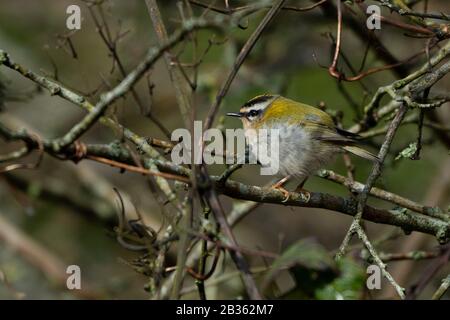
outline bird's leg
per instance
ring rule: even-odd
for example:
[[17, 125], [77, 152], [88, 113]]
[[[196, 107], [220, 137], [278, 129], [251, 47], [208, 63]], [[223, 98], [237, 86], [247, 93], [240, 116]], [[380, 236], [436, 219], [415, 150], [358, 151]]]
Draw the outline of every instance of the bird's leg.
[[305, 190], [303, 187], [305, 184], [308, 178], [307, 176], [300, 184], [296, 187], [295, 192], [300, 193], [305, 196], [306, 200], [306, 202], [309, 202], [311, 196], [309, 192], [310, 191]]
[[282, 202], [284, 202], [288, 201], [290, 194], [291, 193], [282, 186], [290, 179], [290, 175], [289, 175], [276, 182], [272, 187], [271, 185], [271, 189], [275, 189], [280, 191], [284, 194], [285, 198]]

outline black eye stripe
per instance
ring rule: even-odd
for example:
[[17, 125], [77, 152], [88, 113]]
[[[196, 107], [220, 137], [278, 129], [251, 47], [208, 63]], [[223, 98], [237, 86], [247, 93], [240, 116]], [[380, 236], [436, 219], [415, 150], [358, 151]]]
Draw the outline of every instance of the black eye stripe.
[[251, 110], [245, 115], [252, 117], [254, 117], [260, 114], [261, 112], [261, 110]]

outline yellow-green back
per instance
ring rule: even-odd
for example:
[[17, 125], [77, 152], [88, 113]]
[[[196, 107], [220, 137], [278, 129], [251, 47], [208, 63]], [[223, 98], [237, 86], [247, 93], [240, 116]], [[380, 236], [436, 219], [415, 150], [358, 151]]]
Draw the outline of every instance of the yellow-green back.
[[309, 125], [316, 124], [330, 128], [334, 128], [335, 127], [332, 119], [330, 115], [320, 109], [279, 96], [266, 109], [261, 119], [261, 123], [269, 124], [271, 122], [282, 121], [288, 124]]

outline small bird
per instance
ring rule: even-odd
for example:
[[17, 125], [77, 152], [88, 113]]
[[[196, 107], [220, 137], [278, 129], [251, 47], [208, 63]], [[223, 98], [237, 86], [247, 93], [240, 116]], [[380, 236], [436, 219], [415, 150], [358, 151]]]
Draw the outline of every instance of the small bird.
[[279, 144], [279, 174], [285, 177], [271, 187], [283, 192], [286, 197], [285, 201], [289, 200], [289, 192], [282, 187], [291, 177], [301, 182], [295, 191], [303, 193], [309, 201], [310, 194], [302, 188], [308, 177], [331, 162], [336, 155], [345, 151], [371, 161], [378, 161], [378, 157], [370, 152], [358, 147], [358, 135], [339, 128], [335, 125], [330, 115], [320, 109], [277, 95], [265, 94], [254, 97], [243, 105], [238, 112], [226, 114], [230, 116], [239, 117], [242, 121], [247, 142], [250, 147], [258, 147], [258, 144], [267, 142], [258, 141], [256, 132], [261, 129], [267, 129], [268, 133], [272, 129], [278, 129], [280, 139]]

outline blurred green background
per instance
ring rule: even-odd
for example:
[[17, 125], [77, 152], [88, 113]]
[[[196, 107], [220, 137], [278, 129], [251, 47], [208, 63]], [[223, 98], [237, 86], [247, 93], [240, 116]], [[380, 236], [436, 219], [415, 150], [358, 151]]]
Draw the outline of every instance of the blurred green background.
[[[76, 164], [45, 156], [39, 168], [31, 171], [18, 171], [0, 176], [0, 216], [40, 247], [61, 266], [80, 265], [82, 272], [82, 285], [89, 290], [82, 294], [71, 292], [57, 284], [62, 270], [44, 272], [32, 259], [0, 238], [0, 298], [57, 299], [83, 298], [144, 299], [150, 296], [144, 289], [147, 279], [125, 264], [138, 255], [121, 248], [111, 231], [116, 222], [117, 206], [112, 188], [116, 187], [126, 196], [128, 215], [134, 216], [132, 202], [137, 206], [149, 225], [157, 230], [162, 219], [144, 177], [87, 161]], [[342, 111], [344, 128], [356, 122], [363, 106], [379, 86], [392, 82], [396, 78], [389, 70], [363, 79], [364, 87], [359, 83], [339, 83], [326, 72], [332, 52], [328, 33], [335, 34], [335, 21], [324, 18], [320, 7], [308, 12], [302, 13], [283, 11], [265, 32], [240, 70], [221, 108], [220, 115], [233, 111], [256, 94], [271, 92], [317, 106], [322, 103], [331, 111]], [[58, 81], [84, 94], [92, 94], [91, 101], [98, 99], [99, 93], [96, 89], [104, 82], [113, 87], [121, 78], [116, 66], [111, 74], [112, 60], [94, 25], [86, 4], [82, 1], [28, 0], [0, 1], [0, 48], [9, 53], [14, 60], [37, 72], [53, 77], [56, 69]], [[299, 239], [313, 238], [330, 251], [339, 246], [351, 222], [350, 217], [317, 209], [285, 207], [265, 204], [249, 214], [235, 229], [239, 244], [279, 253]], [[394, 143], [378, 186], [424, 204], [446, 206], [449, 202], [450, 169], [448, 152], [426, 128], [421, 161], [405, 159], [394, 161], [395, 155], [416, 139], [417, 131], [413, 124], [401, 128]], [[0, 121], [14, 128], [29, 128], [48, 138], [59, 137], [85, 113], [67, 102], [46, 92], [37, 92], [33, 83], [8, 70], [0, 68], [1, 80], [12, 98], [6, 101], [0, 113]], [[223, 36], [217, 35], [215, 39], [224, 42], [212, 46], [199, 68], [198, 86], [195, 98], [198, 119], [203, 119], [239, 50], [266, 11], [248, 16], [243, 22], [247, 29], [233, 28], [225, 42]], [[118, 44], [118, 51], [126, 70], [131, 70], [156, 41], [144, 1], [107, 1], [103, 6], [106, 19], [113, 33], [128, 31]], [[140, 81], [137, 90], [142, 100], [152, 105], [153, 114], [170, 130], [183, 126], [164, 61], [160, 59], [151, 72], [150, 80], [154, 85], [152, 98], [145, 80]], [[129, 97], [114, 104], [114, 112], [121, 123], [143, 136], [165, 138], [147, 117], [141, 115], [133, 99]], [[404, 59], [423, 49], [426, 39], [406, 38], [401, 31], [385, 25], [377, 34], [398, 59]], [[403, 252], [414, 240], [412, 250], [432, 248], [438, 244], [433, 237], [413, 234], [409, 237], [399, 236], [383, 245], [382, 251]], [[68, 31], [65, 25], [66, 9], [69, 4], [79, 4], [82, 14], [82, 28], [70, 36], [78, 58], [72, 57], [60, 40]], [[417, 281], [428, 262], [392, 262], [389, 268], [405, 287]], [[361, 64], [366, 46], [344, 24], [343, 51], [356, 68]], [[306, 189], [346, 196], [349, 192], [343, 187], [313, 176], [306, 184]], [[106, 143], [121, 137], [101, 125], [97, 125], [83, 137], [83, 142]], [[170, 31], [174, 31], [180, 21], [175, 1], [159, 1], [163, 15]], [[238, 181], [262, 185], [269, 180], [258, 175], [256, 167], [245, 167], [233, 176]], [[218, 298], [229, 297], [240, 290], [238, 278], [222, 283], [219, 291], [214, 285], [208, 290]], [[393, 232], [393, 227], [366, 223], [371, 239], [378, 239]], [[370, 163], [354, 158], [357, 180], [364, 181], [370, 169]], [[429, 297], [449, 269], [447, 265], [434, 279], [423, 293], [423, 297]], [[199, 53], [205, 49], [213, 33], [202, 30], [199, 34]], [[449, 11], [450, 5], [447, 1], [429, 1], [430, 9]], [[382, 290], [371, 293], [378, 297], [393, 297], [388, 283], [383, 281]], [[448, 92], [450, 81], [448, 76], [432, 90]], [[192, 62], [193, 50], [188, 46], [180, 56], [181, 61]], [[330, 169], [345, 175], [346, 170], [341, 157]], [[239, 127], [240, 123], [234, 119], [218, 119], [226, 128]], [[1, 154], [11, 151], [21, 145], [0, 142]], [[294, 280], [287, 276], [279, 279], [278, 286], [288, 288]], [[383, 65], [371, 52], [367, 59], [367, 66]], [[450, 124], [447, 104], [440, 109], [441, 116]], [[370, 203], [386, 208], [393, 208], [391, 204], [371, 199]], [[231, 265], [218, 271], [218, 277], [234, 270]], [[291, 5], [306, 6], [311, 1], [289, 1]], [[248, 257], [254, 265], [265, 265], [260, 258]], [[350, 95], [356, 106], [352, 109], [342, 90]], [[232, 6], [248, 4], [253, 1], [229, 1]], [[201, 15], [204, 9], [193, 6], [195, 15]], [[230, 199], [222, 197], [225, 208], [230, 208]], [[375, 146], [383, 140], [381, 136], [372, 141]], [[194, 290], [185, 298], [198, 298]], [[224, 167], [214, 167], [211, 172], [220, 172]], [[176, 263], [173, 252], [168, 262]], [[363, 277], [365, 269], [358, 268], [359, 275]], [[218, 14], [207, 12], [206, 17]]]

